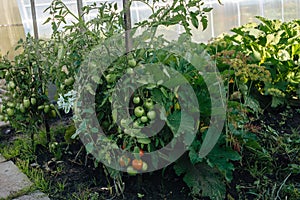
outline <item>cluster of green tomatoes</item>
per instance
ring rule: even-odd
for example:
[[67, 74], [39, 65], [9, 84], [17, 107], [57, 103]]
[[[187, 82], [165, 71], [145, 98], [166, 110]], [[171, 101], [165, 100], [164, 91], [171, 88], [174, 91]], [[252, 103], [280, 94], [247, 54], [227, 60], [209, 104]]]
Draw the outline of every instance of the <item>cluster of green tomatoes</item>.
[[16, 96], [17, 90], [18, 90], [16, 85], [13, 81], [9, 81], [6, 88], [11, 95], [10, 99], [4, 102], [0, 106], [0, 121], [4, 121], [5, 122], [9, 120], [9, 118], [13, 117], [17, 114], [19, 113], [24, 114], [30, 111], [38, 110], [43, 112], [43, 113], [55, 118], [56, 114], [55, 105], [44, 102], [42, 105], [38, 105], [38, 103], [37, 98], [35, 94], [30, 95], [29, 97], [25, 96], [20, 101]]
[[133, 126], [135, 128], [139, 128], [141, 123], [145, 125], [146, 124], [155, 119], [156, 117], [156, 113], [154, 109], [154, 104], [152, 99], [151, 98], [147, 98], [143, 102], [139, 96], [135, 96], [133, 99], [133, 104], [135, 105], [134, 110], [134, 115], [136, 116], [136, 120], [134, 121]]

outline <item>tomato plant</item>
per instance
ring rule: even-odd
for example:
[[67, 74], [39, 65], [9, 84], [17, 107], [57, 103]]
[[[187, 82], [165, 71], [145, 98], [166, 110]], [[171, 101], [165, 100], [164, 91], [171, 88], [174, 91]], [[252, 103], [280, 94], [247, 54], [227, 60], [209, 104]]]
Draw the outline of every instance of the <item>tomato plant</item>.
[[[256, 17], [261, 23], [251, 23], [232, 29], [233, 35], [227, 35], [214, 41], [211, 45], [208, 45], [208, 49], [217, 50], [216, 57], [218, 61], [219, 68], [229, 67], [229, 70], [235, 74], [235, 83], [244, 97], [249, 95], [257, 99], [261, 96], [267, 96], [271, 97], [271, 106], [275, 107], [286, 104], [291, 104], [295, 103], [295, 99], [299, 99], [299, 59], [300, 49], [299, 47], [300, 41], [298, 36], [299, 32], [299, 20], [287, 22], [281, 22], [278, 20], [271, 20], [261, 17]], [[261, 106], [266, 106], [270, 100], [269, 98], [260, 98]]]
[[[14, 128], [20, 131], [31, 134], [32, 139], [35, 132], [39, 129], [42, 124], [46, 124], [47, 128], [48, 120], [55, 115], [54, 114], [50, 115], [47, 113], [51, 110], [52, 113], [59, 111], [54, 107], [50, 108], [50, 100], [47, 94], [49, 91], [48, 85], [54, 78], [53, 74], [50, 73], [50, 69], [47, 62], [54, 58], [51, 56], [46, 54], [49, 42], [41, 40], [34, 40], [30, 35], [24, 41], [20, 40], [17, 47], [25, 50], [13, 59], [13, 61], [10, 61], [5, 58], [2, 59], [1, 66], [1, 70], [5, 72], [5, 79], [7, 83], [7, 91], [5, 94], [6, 98], [3, 102], [5, 109], [2, 109], [2, 114], [11, 124]], [[46, 112], [41, 109], [36, 109], [45, 104], [46, 108]], [[48, 143], [51, 136], [47, 135]], [[43, 60], [48, 60], [44, 62], [44, 64]], [[43, 58], [48, 57], [47, 59]]]

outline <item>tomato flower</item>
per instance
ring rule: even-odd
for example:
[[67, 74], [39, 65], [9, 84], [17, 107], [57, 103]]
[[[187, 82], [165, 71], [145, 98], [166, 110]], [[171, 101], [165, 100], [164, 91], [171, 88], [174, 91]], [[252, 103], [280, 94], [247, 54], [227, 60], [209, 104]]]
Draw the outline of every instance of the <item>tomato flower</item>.
[[72, 90], [67, 93], [63, 95], [59, 94], [59, 97], [57, 102], [58, 106], [59, 109], [63, 109], [65, 113], [69, 113], [71, 109], [74, 105], [74, 102], [76, 99], [77, 92], [73, 90]]

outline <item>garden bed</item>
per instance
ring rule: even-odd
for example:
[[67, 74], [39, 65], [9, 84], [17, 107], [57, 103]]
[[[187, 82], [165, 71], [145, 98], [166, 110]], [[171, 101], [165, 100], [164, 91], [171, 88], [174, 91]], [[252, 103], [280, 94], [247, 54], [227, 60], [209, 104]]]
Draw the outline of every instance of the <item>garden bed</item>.
[[[92, 157], [86, 154], [85, 149], [81, 149], [81, 141], [74, 141], [74, 143], [67, 145], [63, 137], [65, 129], [62, 127], [67, 127], [66, 118], [63, 125], [58, 121], [54, 123], [53, 129], [57, 130], [52, 133], [55, 140], [66, 145], [61, 146], [62, 154], [61, 159], [56, 159], [54, 154], [50, 152], [44, 145], [41, 140], [37, 140], [36, 152], [29, 156], [27, 151], [19, 151], [17, 155], [10, 157], [10, 160], [19, 163], [21, 159], [35, 158], [30, 160], [29, 167], [32, 170], [40, 170], [49, 186], [44, 189], [51, 199], [176, 199], [193, 199], [187, 186], [182, 180], [182, 177], [176, 175], [172, 165], [162, 170], [141, 175], [131, 176], [124, 174], [123, 179], [125, 186], [124, 194], [116, 196], [112, 180], [105, 174], [104, 169], [101, 164], [95, 169]], [[290, 192], [292, 186], [299, 187], [300, 179], [300, 175], [296, 173], [289, 176], [287, 182], [282, 181], [288, 174], [287, 170], [289, 165], [296, 162], [300, 163], [298, 156], [300, 152], [299, 144], [300, 144], [299, 126], [300, 122], [300, 107], [293, 107], [291, 108], [269, 109], [258, 119], [252, 122], [252, 131], [257, 135], [265, 149], [271, 160], [265, 161], [263, 158], [259, 161], [248, 148], [243, 151], [244, 156], [243, 160], [234, 164], [236, 169], [233, 174], [233, 180], [226, 188], [226, 199], [239, 199], [243, 198], [254, 199], [259, 195], [271, 195], [266, 193], [274, 188], [274, 192], [278, 192], [278, 187], [273, 188], [275, 183], [284, 185], [282, 190], [287, 196], [286, 190]], [[27, 136], [20, 133], [15, 133], [10, 126], [1, 127], [1, 147], [5, 148], [11, 145], [17, 141]], [[295, 190], [288, 199], [298, 199], [299, 192]], [[257, 167], [255, 173], [249, 168]], [[197, 197], [197, 199], [210, 199], [203, 197]], [[272, 134], [277, 135], [276, 141]], [[298, 143], [298, 149], [292, 149], [292, 147], [297, 147]], [[279, 145], [289, 149], [282, 149]], [[260, 162], [258, 167], [256, 161]], [[38, 189], [43, 190], [43, 186]], [[263, 171], [269, 167], [269, 170]]]
[[[208, 23], [207, 14], [212, 10], [200, 1], [173, 1], [167, 9], [154, 1], [152, 5], [146, 3], [152, 10], [151, 19], [135, 24], [133, 28], [155, 27], [150, 33], [146, 31], [131, 37], [117, 37], [128, 29], [123, 13], [129, 13], [128, 7], [121, 11], [116, 3], [92, 4], [83, 8], [82, 17], [78, 17], [60, 0], [54, 0], [47, 10], [49, 17], [45, 23], [51, 23], [53, 34], [50, 40], [36, 39], [30, 35], [19, 41], [18, 48], [24, 50], [11, 61], [5, 56], [0, 59], [0, 77], [6, 80], [5, 93], [0, 106], [0, 121], [9, 121], [16, 133], [5, 127], [1, 136], [1, 153], [6, 159], [11, 160], [34, 182], [37, 189], [56, 199], [226, 199], [283, 199], [300, 200], [300, 186], [299, 182], [300, 166], [299, 136], [300, 60], [299, 20], [284, 22], [258, 17], [259, 24], [251, 23], [232, 29], [233, 34], [225, 34], [212, 40], [207, 44], [193, 42], [191, 28], [207, 28]], [[170, 41], [155, 34], [165, 30], [170, 35], [169, 28], [180, 23], [184, 32], [175, 40]], [[97, 10], [95, 19], [85, 21], [85, 15]], [[65, 26], [67, 15], [75, 18], [71, 25]], [[130, 50], [131, 42], [134, 48]]]

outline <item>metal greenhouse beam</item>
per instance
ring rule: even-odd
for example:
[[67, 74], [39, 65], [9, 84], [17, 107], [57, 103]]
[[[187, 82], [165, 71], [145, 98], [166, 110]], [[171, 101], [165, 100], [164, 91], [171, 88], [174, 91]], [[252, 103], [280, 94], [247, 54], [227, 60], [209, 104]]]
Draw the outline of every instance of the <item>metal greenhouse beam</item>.
[[36, 11], [35, 4], [35, 0], [30, 0], [31, 7], [32, 17], [33, 24], [34, 34], [35, 39], [38, 39], [39, 38], [38, 31], [37, 20]]
[[83, 3], [82, 0], [77, 0], [77, 4], [78, 14], [80, 18], [81, 16], [83, 20], [84, 20], [82, 8], [83, 7]]
[[131, 29], [131, 18], [130, 5], [130, 1], [128, 0], [123, 0], [124, 19], [125, 31], [125, 38], [126, 52], [130, 52], [132, 49], [132, 41], [130, 29]]

